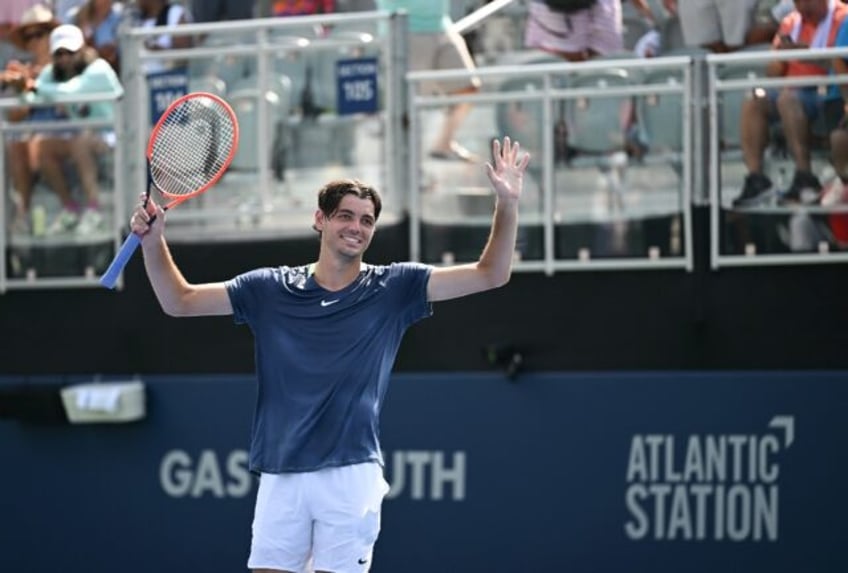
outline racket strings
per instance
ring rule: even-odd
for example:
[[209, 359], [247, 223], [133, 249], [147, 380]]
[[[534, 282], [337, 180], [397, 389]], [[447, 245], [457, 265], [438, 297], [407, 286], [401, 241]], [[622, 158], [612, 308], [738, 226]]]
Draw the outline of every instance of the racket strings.
[[161, 124], [150, 153], [151, 176], [156, 187], [165, 194], [175, 196], [187, 196], [204, 189], [227, 167], [237, 129], [230, 114], [216, 101], [207, 97], [193, 97], [172, 108]]

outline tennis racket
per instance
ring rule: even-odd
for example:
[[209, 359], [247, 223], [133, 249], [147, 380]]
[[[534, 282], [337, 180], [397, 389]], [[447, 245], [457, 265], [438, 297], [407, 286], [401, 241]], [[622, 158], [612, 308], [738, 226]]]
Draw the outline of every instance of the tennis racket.
[[[145, 208], [150, 198], [151, 189], [155, 187], [168, 202], [163, 208], [167, 210], [211, 188], [223, 175], [233, 160], [238, 145], [239, 135], [238, 125], [233, 110], [222, 98], [209, 93], [195, 92], [180, 97], [169, 106], [154, 126], [149, 139], [147, 150], [148, 181], [144, 203]], [[100, 284], [107, 288], [113, 289], [123, 269], [141, 242], [140, 236], [131, 232], [100, 279]], [[149, 223], [155, 221], [155, 214]]]

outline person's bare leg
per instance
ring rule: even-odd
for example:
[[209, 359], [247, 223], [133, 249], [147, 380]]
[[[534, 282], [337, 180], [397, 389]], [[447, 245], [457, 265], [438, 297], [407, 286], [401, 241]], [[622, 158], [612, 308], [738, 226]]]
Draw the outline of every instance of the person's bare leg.
[[80, 177], [80, 181], [88, 206], [96, 206], [99, 198], [99, 190], [97, 182], [97, 171], [96, 152], [99, 142], [93, 134], [86, 132], [74, 139], [70, 149], [71, 157]]
[[702, 46], [704, 48], [712, 52], [721, 54], [722, 53], [728, 53], [734, 51], [739, 48], [735, 47], [731, 47], [727, 45], [721, 41], [717, 41], [717, 42], [706, 44]]
[[35, 165], [31, 160], [30, 147], [38, 146], [36, 140], [10, 142], [7, 147], [9, 161], [8, 163], [13, 190], [18, 194], [15, 202], [21, 215], [28, 213], [31, 203], [32, 191], [34, 183], [34, 175]]
[[[431, 148], [431, 152], [448, 154], [452, 152], [454, 147], [455, 135], [459, 128], [470, 112], [472, 108], [471, 104], [465, 103], [451, 105], [447, 111], [443, 120], [440, 131]], [[450, 95], [460, 95], [476, 93], [478, 88], [470, 88], [451, 93]]]
[[848, 131], [841, 129], [836, 129], [830, 133], [831, 160], [837, 175], [843, 180], [848, 179]]
[[755, 97], [745, 101], [742, 107], [741, 118], [741, 143], [744, 163], [750, 173], [761, 173], [763, 166], [763, 156], [768, 143], [768, 114], [770, 103], [766, 98]]
[[67, 140], [54, 138], [45, 138], [41, 143], [38, 156], [39, 168], [46, 182], [57, 195], [64, 207], [72, 207], [74, 203], [63, 169], [63, 161], [70, 156], [71, 141]]
[[590, 58], [591, 54], [587, 51], [570, 52], [564, 51], [558, 51], [546, 50], [546, 51], [562, 58], [567, 61], [572, 62], [578, 62], [585, 61]]
[[810, 132], [809, 123], [800, 100], [794, 92], [785, 89], [780, 95], [777, 102], [777, 106], [790, 154], [792, 155], [797, 170], [811, 172], [810, 141]]

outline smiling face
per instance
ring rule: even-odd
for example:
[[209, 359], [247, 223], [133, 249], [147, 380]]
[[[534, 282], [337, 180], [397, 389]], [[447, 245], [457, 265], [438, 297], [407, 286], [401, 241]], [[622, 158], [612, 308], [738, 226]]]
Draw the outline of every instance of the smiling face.
[[318, 209], [315, 214], [313, 228], [321, 234], [321, 256], [340, 257], [349, 261], [360, 259], [371, 242], [382, 207], [382, 201], [379, 193], [375, 188], [355, 179], [332, 180], [320, 190], [318, 196]]
[[328, 215], [319, 209], [315, 215], [315, 227], [321, 234], [321, 251], [349, 260], [360, 259], [370, 244], [376, 228], [375, 206], [371, 199], [358, 197], [355, 193], [348, 193], [342, 197], [336, 209]]

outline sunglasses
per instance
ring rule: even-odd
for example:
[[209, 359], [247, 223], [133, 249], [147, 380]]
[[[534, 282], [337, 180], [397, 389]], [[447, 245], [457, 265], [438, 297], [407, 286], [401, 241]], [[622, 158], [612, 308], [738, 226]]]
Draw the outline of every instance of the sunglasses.
[[28, 42], [31, 40], [44, 37], [50, 32], [43, 28], [39, 28], [28, 32], [23, 33], [21, 37], [24, 43]]
[[57, 49], [52, 55], [55, 57], [60, 57], [71, 56], [75, 54], [75, 52], [70, 51], [66, 49]]

